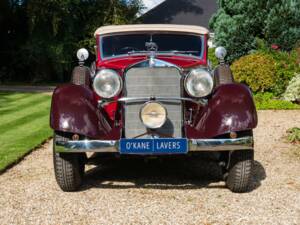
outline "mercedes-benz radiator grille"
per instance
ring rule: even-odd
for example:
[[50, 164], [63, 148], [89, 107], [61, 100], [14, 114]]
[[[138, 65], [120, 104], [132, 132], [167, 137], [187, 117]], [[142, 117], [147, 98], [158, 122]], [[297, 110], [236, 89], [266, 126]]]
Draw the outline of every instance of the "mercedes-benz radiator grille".
[[[179, 70], [176, 68], [130, 68], [125, 75], [125, 80], [126, 96], [129, 97], [181, 97], [181, 76]], [[161, 102], [167, 110], [168, 116], [167, 120], [164, 126], [156, 130], [159, 135], [166, 137], [182, 137], [182, 104], [179, 102]], [[147, 130], [139, 118], [139, 113], [141, 108], [144, 103], [138, 102], [140, 103], [127, 103], [125, 106], [125, 136], [128, 138], [136, 137], [147, 132]], [[142, 138], [146, 138], [148, 136], [142, 136]]]

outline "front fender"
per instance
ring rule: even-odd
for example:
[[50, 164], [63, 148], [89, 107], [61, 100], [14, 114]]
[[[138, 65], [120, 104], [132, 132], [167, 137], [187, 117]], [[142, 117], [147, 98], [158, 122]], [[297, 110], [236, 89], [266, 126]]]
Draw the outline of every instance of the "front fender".
[[228, 133], [232, 131], [236, 132], [240, 131], [251, 130], [257, 126], [257, 114], [254, 102], [252, 96], [251, 92], [248, 87], [242, 84], [232, 83], [218, 86], [212, 96], [209, 100], [207, 105], [200, 110], [196, 115], [192, 124], [187, 127], [186, 132], [188, 138], [211, 138]]
[[97, 103], [95, 102], [93, 92], [87, 87], [81, 85], [67, 84], [56, 88], [53, 93], [52, 100], [50, 116], [50, 125], [53, 130], [58, 131], [74, 133], [85, 136], [90, 138], [101, 139], [112, 139], [114, 138], [112, 134], [113, 130], [109, 123], [97, 107]]

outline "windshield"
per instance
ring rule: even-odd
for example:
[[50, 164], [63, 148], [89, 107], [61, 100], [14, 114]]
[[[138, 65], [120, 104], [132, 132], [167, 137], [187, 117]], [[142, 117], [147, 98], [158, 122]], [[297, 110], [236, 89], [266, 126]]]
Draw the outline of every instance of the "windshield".
[[121, 35], [105, 36], [101, 38], [102, 52], [102, 57], [104, 58], [130, 54], [140, 54], [150, 50], [149, 47], [149, 42], [151, 46], [156, 46], [158, 54], [160, 53], [165, 54], [171, 53], [191, 55], [201, 57], [202, 53], [202, 38], [201, 36], [181, 34], [171, 34], [166, 34], [125, 34]]

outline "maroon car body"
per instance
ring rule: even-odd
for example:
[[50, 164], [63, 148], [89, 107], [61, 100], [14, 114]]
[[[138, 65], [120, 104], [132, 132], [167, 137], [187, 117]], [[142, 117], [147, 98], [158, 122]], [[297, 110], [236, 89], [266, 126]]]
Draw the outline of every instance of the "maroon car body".
[[[53, 95], [51, 114], [51, 126], [53, 130], [80, 134], [92, 139], [117, 140], [121, 138], [121, 132], [125, 124], [115, 125], [115, 119], [122, 117], [121, 113], [120, 104], [113, 102], [99, 109], [97, 102], [102, 98], [94, 93], [91, 87], [68, 84], [57, 87]], [[222, 84], [215, 87], [213, 92], [209, 98], [206, 106], [199, 108], [194, 104], [186, 104], [184, 110], [184, 120], [188, 120], [190, 108], [194, 108], [193, 121], [189, 124], [184, 124], [185, 134], [187, 138], [211, 138], [234, 131], [239, 131], [250, 130], [256, 127], [257, 123], [257, 116], [250, 90], [244, 85], [236, 83], [230, 84]], [[127, 68], [148, 58], [147, 54], [122, 56], [117, 58], [103, 59], [101, 56], [101, 49], [99, 45], [101, 36], [96, 34], [97, 46], [97, 59], [96, 63], [97, 69], [113, 69], [123, 76]], [[199, 58], [181, 55], [159, 55], [157, 58], [173, 64], [187, 71], [198, 66], [208, 67], [207, 51], [208, 47], [207, 45], [208, 33], [204, 33], [203, 36], [203, 56]], [[64, 127], [64, 121], [69, 121], [69, 127]], [[114, 99], [123, 97], [122, 93]], [[233, 123], [228, 123], [231, 119]], [[185, 97], [188, 94], [184, 93]]]
[[[213, 148], [217, 151], [227, 151], [241, 149], [253, 149], [252, 129], [257, 126], [257, 115], [251, 92], [248, 87], [243, 84], [235, 83], [232, 79], [232, 75], [228, 66], [222, 62], [213, 72], [210, 67], [208, 57], [208, 44], [209, 32], [204, 28], [192, 26], [166, 25], [129, 25], [127, 26], [111, 26], [99, 28], [95, 33], [96, 43], [96, 55], [95, 68], [88, 69], [82, 65], [78, 66], [85, 69], [85, 73], [80, 73], [76, 69], [74, 76], [85, 76], [90, 73], [90, 78], [84, 78], [85, 82], [77, 83], [80, 79], [75, 82], [58, 86], [53, 93], [50, 117], [50, 127], [58, 134], [67, 134], [64, 140], [59, 139], [55, 140], [55, 154], [94, 152], [112, 152], [119, 154], [117, 147], [120, 140], [125, 137], [124, 131], [128, 125], [125, 117], [127, 92], [125, 86], [128, 88], [126, 77], [131, 68], [139, 68], [156, 67], [155, 62], [161, 65], [157, 67], [176, 68], [182, 76], [179, 83], [182, 117], [180, 132], [182, 137], [189, 141], [189, 148], [188, 153], [193, 150], [208, 151]], [[192, 51], [158, 51], [151, 35], [150, 49], [142, 50], [130, 46], [123, 48], [127, 50], [126, 54], [109, 55], [110, 50], [105, 50], [104, 38], [119, 35], [131, 35], [138, 40], [149, 34], [154, 35], [161, 35], [157, 40], [177, 35], [178, 41], [184, 34], [199, 38], [198, 40], [201, 45], [198, 50], [202, 54], [198, 55]], [[190, 95], [184, 86], [185, 78], [196, 68], [207, 70], [214, 79], [213, 90], [206, 96], [198, 98]], [[107, 99], [100, 96], [94, 89], [93, 82], [98, 72], [106, 69], [113, 70], [120, 78], [123, 83], [123, 88], [117, 95]], [[153, 100], [159, 100], [152, 96], [143, 96]], [[114, 40], [117, 44], [122, 39], [118, 37]], [[114, 44], [109, 42], [110, 48], [115, 48]], [[61, 181], [57, 178], [62, 189], [69, 190], [62, 187]], [[251, 139], [242, 139], [246, 137], [251, 136]], [[89, 144], [83, 146], [84, 141]], [[220, 140], [216, 144], [214, 140]], [[154, 65], [150, 66], [152, 60]]]

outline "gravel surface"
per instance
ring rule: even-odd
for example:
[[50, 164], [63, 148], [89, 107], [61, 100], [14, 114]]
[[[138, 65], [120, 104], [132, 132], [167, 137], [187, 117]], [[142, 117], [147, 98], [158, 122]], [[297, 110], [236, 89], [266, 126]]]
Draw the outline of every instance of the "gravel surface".
[[104, 167], [90, 168], [85, 179], [85, 184], [80, 192], [72, 193], [65, 193], [60, 190], [55, 181], [53, 171], [51, 143], [47, 144], [40, 149], [27, 156], [23, 161], [0, 176], [0, 224], [115, 224], [300, 224], [300, 162], [290, 157], [288, 153], [292, 146], [284, 143], [281, 137], [285, 134], [286, 129], [295, 126], [300, 127], [300, 111], [259, 111], [259, 126], [254, 132], [256, 143], [255, 167], [252, 191], [244, 194], [236, 194], [232, 193], [224, 187], [224, 182], [218, 181], [220, 174], [218, 169], [213, 162], [200, 161], [197, 171], [190, 161], [184, 162], [175, 160], [162, 163], [154, 160], [149, 162], [107, 162]]

